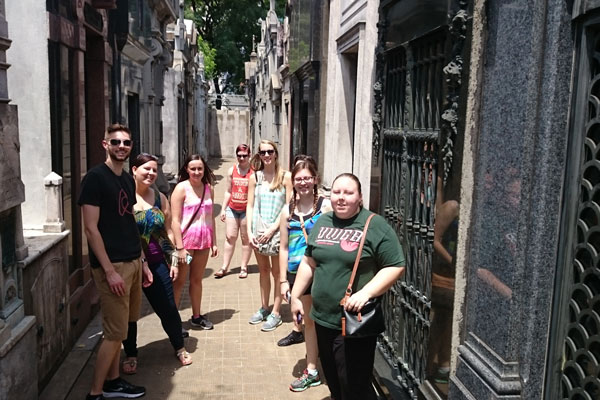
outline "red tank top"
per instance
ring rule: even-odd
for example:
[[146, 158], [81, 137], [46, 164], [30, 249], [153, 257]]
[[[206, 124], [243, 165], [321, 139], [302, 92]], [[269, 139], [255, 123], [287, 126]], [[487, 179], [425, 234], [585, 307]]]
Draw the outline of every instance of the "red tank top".
[[234, 165], [232, 176], [231, 197], [228, 205], [232, 210], [239, 211], [245, 211], [247, 202], [248, 194], [248, 186], [249, 178], [252, 172], [252, 169], [249, 169], [247, 173], [243, 176], [239, 174], [238, 167]]

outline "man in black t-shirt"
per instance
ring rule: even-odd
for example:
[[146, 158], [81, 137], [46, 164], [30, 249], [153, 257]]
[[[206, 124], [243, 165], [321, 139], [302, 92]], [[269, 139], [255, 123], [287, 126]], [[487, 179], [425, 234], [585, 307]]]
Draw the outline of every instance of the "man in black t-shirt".
[[82, 181], [80, 197], [78, 203], [81, 207], [85, 231], [90, 250], [90, 261], [92, 274], [100, 299], [104, 335], [104, 339], [98, 351], [92, 387], [87, 397], [88, 400], [103, 399], [103, 394], [108, 397], [119, 397], [136, 398], [145, 395], [145, 388], [132, 385], [119, 377], [120, 342], [127, 337], [128, 323], [138, 319], [140, 310], [142, 282], [146, 286], [152, 284], [152, 275], [144, 258], [139, 259], [142, 253], [138, 229], [133, 214], [133, 206], [136, 202], [135, 183], [132, 177], [123, 170], [123, 164], [130, 155], [132, 143], [130, 130], [122, 125], [116, 124], [107, 127], [102, 144], [107, 154], [106, 162], [90, 169]]

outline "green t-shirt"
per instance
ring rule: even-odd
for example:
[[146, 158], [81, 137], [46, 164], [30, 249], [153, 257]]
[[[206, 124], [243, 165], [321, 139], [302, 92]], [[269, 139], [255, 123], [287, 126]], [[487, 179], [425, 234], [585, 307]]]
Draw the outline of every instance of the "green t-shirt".
[[[331, 212], [322, 215], [316, 223], [310, 234], [305, 254], [315, 260], [316, 264], [311, 291], [313, 299], [313, 305], [310, 316], [321, 325], [333, 329], [341, 329], [341, 308], [339, 303], [344, 295], [350, 278], [366, 220], [371, 212], [363, 208], [357, 215], [349, 219], [339, 219]], [[399, 267], [404, 266], [405, 260], [402, 248], [395, 232], [382, 216], [375, 215], [370, 223], [352, 291], [356, 292], [369, 282], [382, 267]]]

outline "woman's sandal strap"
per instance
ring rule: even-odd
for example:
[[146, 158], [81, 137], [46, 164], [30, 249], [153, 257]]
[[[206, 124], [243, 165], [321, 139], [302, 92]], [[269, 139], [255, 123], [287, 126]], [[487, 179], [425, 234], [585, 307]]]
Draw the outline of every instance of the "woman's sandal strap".
[[228, 270], [224, 268], [220, 268], [217, 272], [214, 273], [214, 276], [217, 278], [221, 278], [227, 275], [229, 272]]
[[[193, 361], [192, 361], [190, 353], [185, 350], [181, 350], [176, 353], [176, 356], [183, 366], [186, 366], [192, 364]], [[183, 355], [183, 361], [182, 358], [181, 358]]]
[[130, 375], [134, 375], [137, 371], [137, 366], [138, 362], [137, 359], [131, 358], [122, 361], [122, 368], [124, 373]]

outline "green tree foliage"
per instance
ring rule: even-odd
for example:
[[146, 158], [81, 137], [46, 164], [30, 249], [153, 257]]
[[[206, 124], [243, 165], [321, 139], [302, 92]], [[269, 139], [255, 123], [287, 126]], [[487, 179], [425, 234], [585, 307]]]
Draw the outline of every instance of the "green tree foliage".
[[[254, 36], [257, 43], [260, 39], [260, 29], [259, 18], [265, 19], [269, 7], [269, 0], [185, 0], [185, 17], [194, 20], [199, 33], [199, 47], [204, 53], [205, 65], [207, 77], [216, 80], [220, 77], [225, 78], [226, 84], [225, 91], [237, 92], [245, 78], [244, 73], [244, 62], [249, 60], [249, 56], [252, 51], [252, 40]], [[284, 18], [286, 0], [276, 0], [276, 12], [279, 18]]]
[[200, 35], [198, 37], [198, 46], [200, 50], [204, 55], [204, 59], [205, 77], [212, 80], [217, 76], [216, 64], [215, 60], [216, 56], [216, 49], [212, 48], [210, 44]]

